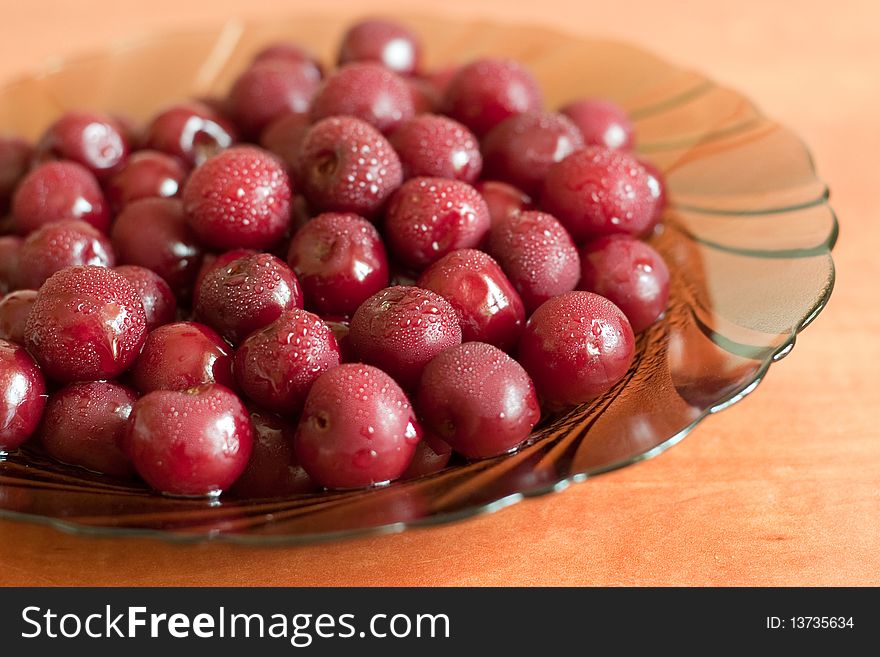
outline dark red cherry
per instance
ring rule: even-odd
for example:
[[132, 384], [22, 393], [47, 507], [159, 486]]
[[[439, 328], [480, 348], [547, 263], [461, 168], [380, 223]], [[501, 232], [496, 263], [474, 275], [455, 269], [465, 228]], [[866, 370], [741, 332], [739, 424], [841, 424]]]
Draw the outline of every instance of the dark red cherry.
[[14, 195], [12, 203], [13, 226], [20, 235], [26, 235], [47, 223], [69, 220], [82, 220], [105, 233], [110, 227], [110, 215], [104, 195], [95, 177], [84, 167], [74, 162], [58, 161], [44, 163], [34, 169], [22, 179]]
[[574, 153], [551, 167], [546, 177], [541, 200], [542, 208], [557, 218], [569, 232], [576, 243], [610, 234], [621, 233], [641, 235], [650, 227], [655, 219], [658, 200], [652, 191], [649, 175], [642, 165], [629, 154], [600, 147], [590, 147]]
[[472, 183], [479, 177], [482, 169], [482, 160], [479, 144], [475, 136], [463, 125], [449, 118], [433, 114], [420, 114], [398, 128], [390, 137], [391, 142], [400, 157], [405, 178], [425, 176], [454, 179]]
[[256, 147], [241, 146], [229, 149], [209, 159], [192, 173], [185, 186], [183, 194], [184, 208], [189, 224], [202, 243], [217, 249], [249, 248], [268, 249], [283, 237], [290, 224], [291, 184], [284, 167], [275, 157]]
[[111, 237], [112, 244], [118, 260], [122, 264], [136, 265], [152, 270], [164, 279], [178, 298], [187, 299], [190, 293], [204, 256], [204, 249], [186, 222], [181, 201], [174, 199], [149, 198], [132, 202], [121, 212], [113, 226]]
[[439, 111], [442, 95], [431, 82], [429, 79], [409, 76], [404, 79], [409, 88], [412, 98], [415, 115], [419, 115]]
[[0, 299], [0, 339], [23, 345], [26, 322], [37, 296], [37, 290], [19, 290], [9, 293]]
[[571, 238], [559, 222], [549, 214], [533, 211], [525, 211], [511, 216], [507, 219], [493, 226], [486, 249], [498, 263], [522, 299], [528, 315], [550, 298], [575, 289], [580, 277], [580, 262], [577, 249]]
[[406, 480], [426, 476], [443, 470], [449, 462], [452, 456], [452, 449], [450, 445], [433, 434], [429, 431], [425, 431], [422, 441], [417, 445], [413, 459], [401, 478]]
[[624, 378], [634, 358], [634, 338], [632, 328], [622, 311], [609, 300], [592, 292], [576, 291], [558, 296], [546, 302], [533, 313], [526, 326], [519, 343], [519, 361], [531, 377], [540, 396], [551, 405], [566, 406], [588, 402], [603, 394]]
[[296, 459], [293, 443], [296, 424], [285, 418], [258, 409], [250, 408], [250, 416], [254, 432], [253, 449], [246, 469], [233, 485], [232, 490], [238, 498], [265, 498], [282, 497], [315, 492], [317, 487]]
[[134, 470], [129, 459], [123, 452], [119, 444], [125, 432], [132, 408], [138, 396], [133, 390], [114, 382], [98, 381], [72, 384], [54, 393], [49, 397], [39, 435], [41, 441], [48, 454], [59, 461], [111, 476], [124, 477], [133, 474]]
[[378, 366], [390, 374], [405, 388], [410, 389], [415, 386], [425, 365], [440, 352], [461, 342], [461, 331], [456, 313], [450, 304], [440, 296], [431, 291], [419, 288], [398, 286], [387, 288], [367, 299], [355, 313], [350, 324], [349, 340], [354, 354], [365, 362]]
[[577, 127], [564, 115], [551, 112], [531, 112], [512, 116], [495, 126], [484, 138], [481, 145], [484, 159], [484, 173], [486, 177], [505, 181], [532, 195], [539, 194], [550, 166], [560, 161], [573, 152], [584, 147], [583, 139]]
[[415, 115], [412, 95], [408, 86], [402, 78], [383, 66], [370, 62], [355, 62], [344, 66], [328, 77], [317, 92], [313, 100], [310, 112], [311, 119], [316, 122], [329, 117], [340, 116], [351, 116], [367, 122], [381, 132], [388, 134]]
[[510, 184], [499, 181], [489, 180], [476, 182], [475, 188], [483, 196], [489, 211], [491, 224], [493, 227], [513, 214], [534, 209], [531, 197]]
[[303, 289], [306, 307], [322, 315], [351, 316], [365, 300], [388, 285], [389, 271], [386, 253], [379, 233], [371, 223], [358, 215], [343, 213], [324, 213], [311, 220], [293, 236], [288, 255], [288, 263], [296, 274]]
[[27, 441], [37, 428], [42, 416], [46, 399], [45, 395], [46, 389], [44, 378], [36, 362], [22, 346], [0, 339], [0, 419], [0, 453], [17, 449], [22, 444]]
[[161, 326], [151, 331], [148, 335], [142, 351], [132, 367], [131, 378], [133, 385], [143, 393], [159, 390], [175, 390], [180, 391], [204, 384], [216, 383], [231, 387], [235, 386], [232, 371], [232, 348], [210, 327], [193, 322], [179, 322]]
[[288, 173], [295, 182], [298, 168], [299, 153], [302, 142], [311, 125], [308, 114], [300, 113], [287, 113], [280, 116], [267, 125], [260, 135], [260, 145], [281, 159], [287, 167]]
[[351, 62], [364, 61], [376, 62], [397, 73], [404, 75], [411, 75], [419, 70], [421, 55], [421, 46], [419, 38], [410, 30], [397, 22], [379, 19], [361, 20], [349, 28], [343, 37], [337, 63], [344, 65]]
[[648, 176], [648, 183], [652, 196], [655, 200], [655, 210], [652, 221], [644, 232], [640, 237], [645, 237], [651, 234], [662, 221], [663, 217], [663, 213], [666, 208], [667, 202], [667, 193], [665, 176], [661, 170], [649, 160], [640, 157], [639, 162], [645, 170]]
[[140, 476], [154, 489], [167, 494], [185, 496], [214, 496], [229, 488], [244, 471], [252, 450], [253, 430], [248, 411], [235, 394], [223, 386], [211, 384], [182, 391], [157, 391], [147, 394], [135, 403], [122, 444]]
[[143, 267], [134, 265], [126, 265], [113, 268], [115, 272], [125, 277], [138, 294], [144, 307], [148, 332], [160, 326], [173, 322], [176, 316], [177, 306], [176, 300], [170, 286], [156, 273]]
[[402, 171], [399, 158], [390, 143], [371, 125], [353, 117], [334, 117], [320, 121], [312, 126], [303, 139], [300, 150], [297, 179], [308, 202], [317, 211], [351, 212], [369, 218], [373, 217], [402, 182]]
[[479, 246], [488, 232], [490, 224], [488, 208], [481, 195], [472, 187], [465, 182], [435, 178], [415, 178], [405, 182], [392, 198], [386, 214], [385, 233], [388, 248], [399, 262], [413, 269], [422, 269], [454, 250]]
[[18, 254], [18, 288], [39, 289], [51, 275], [67, 267], [82, 265], [91, 265], [99, 267], [113, 267], [117, 261], [109, 238], [104, 234], [85, 222], [68, 220], [47, 224], [28, 235], [25, 239]]
[[666, 310], [669, 297], [669, 271], [661, 255], [649, 245], [630, 236], [614, 235], [596, 240], [585, 245], [581, 253], [582, 275], [580, 287], [604, 296], [620, 308], [629, 320], [634, 332], [639, 333], [655, 322]]
[[28, 142], [20, 138], [0, 135], [0, 216], [6, 213], [14, 191], [19, 182], [29, 170], [32, 159], [33, 149]]
[[422, 433], [409, 400], [392, 378], [377, 368], [359, 363], [341, 365], [326, 372], [315, 382], [308, 396], [296, 433], [294, 442], [297, 458], [313, 480], [324, 487], [342, 489], [364, 487], [396, 479], [404, 473], [411, 462]]
[[133, 153], [117, 172], [106, 181], [104, 187], [107, 198], [117, 212], [131, 202], [144, 198], [169, 198], [179, 196], [188, 173], [181, 161], [174, 157], [158, 151], [145, 150]]
[[526, 317], [523, 302], [497, 263], [486, 253], [472, 249], [461, 249], [448, 254], [424, 271], [417, 281], [419, 287], [431, 290], [446, 299], [455, 310], [460, 322], [463, 341], [487, 342], [504, 350], [510, 350], [515, 346], [524, 326]]
[[519, 63], [513, 60], [485, 58], [477, 60], [459, 69], [448, 83], [443, 102], [444, 112], [471, 129], [480, 138], [502, 121], [515, 114], [540, 110], [543, 102], [540, 88], [531, 73]]
[[571, 119], [581, 132], [586, 145], [600, 146], [617, 150], [632, 150], [634, 143], [634, 127], [626, 112], [619, 106], [609, 100], [590, 98], [572, 102], [563, 107], [560, 111]]
[[253, 58], [251, 62], [254, 65], [275, 60], [284, 60], [289, 62], [302, 63], [310, 62], [317, 69], [319, 76], [322, 74], [322, 67], [320, 62], [311, 51], [295, 43], [281, 41], [270, 44], [259, 51]]
[[281, 58], [271, 58], [254, 64], [243, 72], [234, 82], [229, 95], [229, 105], [231, 113], [244, 134], [256, 139], [265, 127], [278, 118], [289, 113], [305, 113], [309, 111], [311, 101], [320, 83], [321, 73], [313, 63], [306, 61], [299, 62]]
[[235, 354], [234, 367], [235, 378], [240, 388], [257, 406], [286, 415], [296, 415], [301, 409], [309, 390], [316, 379], [324, 372], [340, 364], [339, 347], [331, 330], [318, 316], [300, 309], [293, 309], [283, 314], [271, 324], [251, 334], [241, 345]]
[[37, 161], [60, 160], [70, 160], [83, 165], [99, 178], [105, 178], [119, 170], [128, 156], [130, 149], [124, 129], [113, 117], [90, 112], [68, 112], [50, 126], [36, 145], [35, 154]]
[[154, 118], [146, 130], [145, 144], [147, 148], [161, 151], [179, 158], [191, 166], [199, 165], [210, 157], [229, 147], [237, 141], [237, 134], [232, 124], [214, 109], [203, 103], [192, 101], [170, 107], [163, 111]]
[[115, 378], [128, 369], [140, 352], [146, 337], [146, 318], [139, 296], [126, 279], [110, 269], [92, 266], [66, 268], [50, 277], [40, 290], [27, 321], [25, 331], [25, 345], [41, 366], [45, 375], [61, 383]]
[[18, 264], [18, 259], [21, 246], [23, 239], [13, 236], [0, 236], [0, 294], [5, 294], [17, 288]]
[[259, 252], [251, 249], [236, 249], [218, 254], [211, 253], [205, 254], [198, 272], [193, 289], [193, 298], [197, 298], [202, 283], [207, 275], [216, 269], [224, 268], [234, 261], [244, 257], [255, 255]]
[[429, 363], [422, 375], [415, 401], [420, 416], [426, 428], [451, 445], [454, 450], [468, 458], [484, 458], [504, 454], [519, 446], [528, 436], [540, 417], [540, 409], [532, 381], [519, 363], [499, 349], [489, 344], [477, 342], [467, 342], [446, 350]]
[[204, 276], [193, 305], [196, 317], [213, 327], [224, 337], [234, 343], [238, 343], [254, 331], [271, 323], [285, 311], [302, 307], [303, 301], [301, 289], [295, 275], [285, 263], [276, 257], [265, 252], [237, 259], [222, 267], [213, 269]]

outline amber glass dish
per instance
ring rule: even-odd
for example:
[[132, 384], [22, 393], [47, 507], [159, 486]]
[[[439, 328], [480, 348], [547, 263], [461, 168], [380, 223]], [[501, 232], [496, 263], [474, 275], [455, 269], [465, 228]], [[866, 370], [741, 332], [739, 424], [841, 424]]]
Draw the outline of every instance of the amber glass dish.
[[[181, 500], [158, 496], [139, 484], [115, 480], [52, 462], [32, 446], [0, 457], [0, 516], [44, 522], [66, 531], [110, 535], [151, 535], [174, 540], [223, 539], [252, 544], [294, 543], [447, 522], [489, 511], [652, 457], [681, 440], [707, 415], [727, 407], [754, 389], [773, 363], [790, 352], [797, 334], [824, 308], [833, 287], [834, 271], [831, 253], [838, 231], [825, 184], [817, 178], [809, 152], [795, 134], [762, 114], [749, 99], [689, 69], [674, 66], [635, 47], [611, 41], [576, 38], [541, 29], [455, 21], [433, 17], [403, 17], [423, 38], [431, 67], [488, 54], [510, 56], [525, 62], [540, 80], [550, 107], [587, 95], [608, 97], [622, 104], [635, 120], [639, 151], [667, 175], [670, 200], [663, 231], [651, 240], [666, 258], [673, 273], [670, 307], [664, 319], [639, 336], [635, 362], [625, 379], [601, 399], [541, 422], [526, 447], [511, 456], [472, 463], [454, 462], [441, 473], [372, 490], [324, 493], [276, 499]], [[301, 16], [252, 24], [230, 23], [216, 30], [174, 34], [129, 43], [107, 52], [74, 60], [0, 88], [0, 130], [34, 137], [65, 109], [88, 108], [120, 112], [143, 121], [163, 106], [183, 98], [223, 92], [257, 49], [276, 39], [305, 43], [329, 63], [346, 25], [331, 16]]]

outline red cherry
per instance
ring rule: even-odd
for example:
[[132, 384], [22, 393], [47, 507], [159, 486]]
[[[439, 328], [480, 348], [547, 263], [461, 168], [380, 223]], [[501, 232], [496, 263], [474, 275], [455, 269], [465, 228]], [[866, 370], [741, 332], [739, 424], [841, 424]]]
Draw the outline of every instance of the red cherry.
[[0, 215], [5, 214], [15, 189], [19, 182], [27, 173], [32, 160], [32, 146], [21, 138], [0, 135]]
[[633, 125], [625, 111], [613, 102], [601, 99], [584, 99], [570, 103], [559, 111], [570, 118], [581, 132], [586, 145], [602, 146], [607, 148], [627, 151], [632, 150], [634, 143], [634, 130]]
[[290, 223], [290, 206], [292, 191], [289, 179], [281, 163], [274, 157], [258, 148], [241, 146], [229, 149], [208, 160], [192, 173], [184, 188], [183, 197], [184, 207], [189, 225], [204, 244], [217, 249], [247, 248], [260, 249], [270, 248], [283, 237]]
[[271, 324], [251, 334], [237, 350], [234, 362], [234, 373], [239, 387], [253, 402], [266, 409], [288, 415], [296, 414], [300, 411], [311, 386], [322, 373], [338, 365], [340, 361], [340, 353], [338, 345], [331, 330], [318, 316], [300, 309], [293, 309], [283, 314]]
[[0, 236], [0, 294], [5, 294], [17, 288], [18, 264], [18, 259], [21, 246], [23, 239], [13, 236]]
[[272, 255], [261, 253], [237, 259], [222, 267], [213, 269], [206, 274], [199, 287], [194, 304], [194, 310], [196, 317], [213, 327], [224, 337], [234, 343], [238, 343], [254, 331], [271, 323], [285, 311], [302, 307], [302, 291], [294, 274], [284, 262]]
[[267, 125], [263, 130], [260, 137], [260, 145], [281, 159], [287, 167], [289, 176], [295, 181], [301, 144], [311, 125], [308, 115], [303, 113], [287, 113], [280, 116]]
[[146, 335], [146, 318], [139, 296], [126, 279], [109, 269], [92, 266], [66, 268], [50, 277], [40, 290], [27, 321], [25, 331], [25, 345], [41, 366], [45, 375], [61, 383], [116, 378], [132, 364], [142, 348]]
[[482, 167], [482, 160], [478, 140], [465, 126], [449, 118], [432, 114], [420, 114], [404, 124], [391, 135], [390, 140], [400, 157], [405, 178], [428, 176], [461, 180], [471, 184], [479, 177]]
[[142, 397], [134, 405], [122, 445], [138, 472], [151, 487], [163, 493], [182, 496], [214, 496], [231, 486], [244, 470], [252, 450], [253, 430], [248, 412], [242, 403], [229, 389], [216, 383], [182, 391], [154, 391]]
[[26, 322], [38, 294], [36, 290], [19, 290], [10, 293], [0, 299], [0, 340], [6, 340], [23, 346]]
[[24, 240], [18, 255], [18, 288], [39, 289], [51, 275], [67, 267], [82, 265], [90, 265], [100, 267], [113, 267], [116, 261], [115, 253], [107, 236], [85, 222], [79, 221], [61, 221], [47, 224], [32, 233]]
[[279, 60], [300, 63], [310, 62], [317, 70], [320, 77], [322, 69], [320, 61], [307, 49], [297, 44], [289, 42], [276, 42], [270, 44], [259, 51], [253, 58], [251, 63], [254, 65], [268, 61]]
[[22, 346], [0, 339], [0, 416], [3, 420], [0, 426], [0, 453], [17, 449], [22, 444], [34, 433], [41, 419], [45, 403], [45, 383], [42, 373], [34, 360]]
[[666, 310], [669, 297], [669, 271], [661, 255], [647, 244], [629, 236], [615, 235], [596, 240], [585, 245], [581, 253], [582, 275], [580, 287], [606, 297], [621, 309], [627, 317], [635, 333], [640, 333], [656, 321]]
[[608, 391], [626, 375], [634, 356], [634, 338], [632, 328], [622, 311], [609, 300], [590, 292], [574, 291], [552, 298], [538, 308], [529, 320], [519, 343], [519, 360], [531, 377], [540, 396], [551, 405], [574, 405], [590, 401]]
[[534, 209], [531, 197], [515, 187], [503, 182], [490, 180], [476, 182], [475, 188], [483, 196], [489, 211], [491, 224], [493, 227], [510, 216], [524, 211]]
[[158, 150], [179, 158], [191, 166], [196, 166], [230, 146], [237, 141], [237, 135], [233, 126], [214, 109], [203, 103], [197, 102], [190, 102], [173, 106], [163, 111], [154, 118], [146, 130], [145, 144], [147, 148]]
[[419, 287], [431, 290], [446, 299], [455, 310], [461, 327], [463, 341], [486, 342], [508, 351], [514, 347], [523, 329], [526, 317], [523, 302], [499, 266], [488, 254], [472, 249], [461, 249], [448, 254], [424, 271], [417, 281]]
[[179, 196], [188, 171], [177, 158], [158, 151], [145, 150], [134, 153], [116, 173], [105, 182], [105, 191], [108, 199], [113, 207], [118, 211], [133, 201], [145, 198], [169, 198]]
[[376, 62], [397, 73], [410, 76], [420, 68], [421, 44], [419, 38], [410, 30], [397, 22], [379, 19], [360, 21], [349, 28], [343, 37], [338, 59], [340, 65], [360, 61], [369, 61]]
[[105, 233], [110, 227], [110, 216], [103, 193], [95, 177], [85, 168], [73, 161], [46, 162], [32, 170], [20, 183], [13, 198], [12, 207], [14, 228], [20, 235], [25, 235], [48, 223], [69, 220], [82, 220]]
[[160, 326], [148, 334], [142, 351], [132, 367], [131, 376], [133, 385], [143, 393], [159, 390], [172, 390], [181, 391], [201, 385], [216, 383], [229, 387], [235, 386], [232, 371], [232, 349], [214, 330], [207, 326], [193, 322], [179, 322]]
[[450, 304], [440, 296], [431, 291], [414, 287], [399, 286], [387, 288], [367, 299], [354, 314], [350, 323], [349, 341], [354, 354], [365, 362], [378, 366], [390, 374], [405, 388], [410, 389], [417, 383], [425, 365], [443, 350], [461, 342], [461, 331], [456, 313]]
[[322, 315], [351, 316], [366, 299], [387, 286], [389, 281], [389, 271], [386, 253], [379, 233], [371, 223], [355, 214], [325, 213], [316, 217], [300, 229], [292, 239], [288, 255], [288, 263], [296, 274], [303, 288], [307, 307]]
[[119, 170], [128, 156], [130, 148], [123, 128], [113, 117], [89, 112], [68, 112], [51, 125], [37, 144], [35, 156], [38, 161], [57, 160], [70, 160], [83, 165], [99, 178], [104, 178]]
[[454, 450], [469, 458], [485, 458], [507, 453], [525, 441], [540, 417], [540, 409], [532, 382], [519, 363], [502, 351], [488, 344], [476, 342], [466, 342], [440, 353], [424, 370], [415, 399], [417, 408], [425, 426], [451, 445]]
[[315, 382], [308, 396], [294, 439], [295, 452], [303, 467], [316, 482], [328, 488], [360, 488], [396, 479], [404, 473], [412, 460], [416, 446], [421, 438], [421, 429], [407, 397], [393, 379], [377, 368], [358, 363], [341, 365], [326, 372]]
[[100, 381], [72, 384], [54, 393], [49, 397], [39, 434], [41, 442], [49, 455], [60, 461], [112, 476], [123, 477], [133, 474], [134, 470], [130, 461], [119, 446], [126, 429], [128, 420], [137, 396], [134, 391], [117, 383]]
[[138, 294], [144, 307], [148, 332], [160, 326], [173, 322], [176, 316], [177, 306], [173, 292], [167, 283], [156, 273], [143, 267], [132, 265], [126, 265], [113, 268], [115, 272], [123, 276], [132, 286]]

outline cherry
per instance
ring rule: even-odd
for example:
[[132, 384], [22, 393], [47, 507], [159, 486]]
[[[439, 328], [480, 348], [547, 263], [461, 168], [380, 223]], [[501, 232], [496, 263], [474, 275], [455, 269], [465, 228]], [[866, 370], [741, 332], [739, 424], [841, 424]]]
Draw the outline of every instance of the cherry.
[[479, 177], [482, 167], [482, 159], [477, 139], [466, 127], [449, 118], [432, 114], [420, 114], [404, 124], [393, 133], [390, 139], [400, 158], [405, 178], [428, 176], [461, 180], [471, 184]]
[[82, 220], [105, 232], [110, 228], [110, 217], [104, 195], [95, 177], [85, 167], [73, 162], [59, 161], [45, 163], [35, 168], [21, 180], [12, 200], [13, 226], [19, 234], [25, 235], [48, 223], [67, 220]]
[[116, 219], [111, 232], [112, 245], [120, 263], [140, 266], [152, 270], [164, 279], [178, 298], [183, 299], [188, 298], [204, 256], [203, 248], [186, 222], [182, 204], [178, 199], [149, 198], [135, 201], [127, 205]]
[[311, 125], [308, 114], [300, 113], [286, 113], [276, 118], [263, 129], [260, 138], [260, 145], [281, 159], [287, 167], [288, 173], [292, 179], [296, 181], [296, 173], [298, 166], [300, 146]]
[[359, 488], [385, 482], [398, 478], [404, 473], [411, 462], [422, 432], [408, 399], [392, 378], [377, 368], [359, 363], [341, 365], [326, 372], [315, 382], [306, 400], [302, 416], [296, 431], [294, 445], [299, 462], [317, 483], [328, 488]]
[[549, 112], [531, 112], [512, 116], [495, 126], [482, 140], [485, 176], [511, 183], [530, 195], [539, 194], [549, 167], [575, 151], [584, 147], [584, 141], [577, 127], [565, 115]]
[[13, 236], [0, 236], [0, 294], [5, 294], [17, 288], [18, 264], [18, 257], [23, 239]]
[[107, 180], [104, 187], [107, 198], [117, 212], [131, 202], [139, 199], [156, 197], [167, 198], [179, 196], [188, 173], [181, 161], [174, 157], [158, 151], [145, 150], [133, 153], [119, 170]]
[[307, 394], [315, 380], [324, 372], [340, 364], [340, 351], [332, 331], [318, 316], [300, 309], [294, 309], [283, 314], [276, 320], [264, 328], [253, 333], [244, 341], [235, 354], [234, 367], [235, 378], [241, 390], [260, 407], [287, 415], [293, 415], [301, 410]]
[[144, 310], [138, 295], [125, 278], [109, 269], [91, 266], [65, 268], [50, 277], [40, 290], [27, 321], [25, 331], [25, 345], [41, 366], [45, 375], [61, 383], [115, 378], [131, 365], [142, 348], [146, 335], [146, 322]]
[[0, 339], [23, 345], [26, 322], [38, 293], [34, 290], [19, 290], [10, 293], [0, 299]]
[[389, 20], [374, 19], [360, 21], [349, 28], [343, 37], [337, 63], [344, 65], [351, 62], [364, 61], [377, 62], [390, 70], [403, 75], [411, 75], [419, 69], [421, 57], [421, 43], [417, 36], [410, 30], [398, 23]]
[[172, 390], [181, 391], [200, 385], [216, 383], [233, 388], [234, 382], [232, 374], [232, 349], [214, 330], [207, 326], [193, 322], [179, 322], [164, 325], [153, 330], [148, 334], [142, 351], [132, 367], [131, 378], [133, 385], [143, 393], [159, 390]]
[[648, 183], [652, 196], [655, 200], [655, 211], [651, 222], [641, 237], [650, 235], [661, 222], [663, 217], [663, 213], [667, 204], [667, 194], [665, 177], [658, 167], [651, 162], [643, 158], [638, 160], [648, 175]]
[[485, 458], [507, 453], [525, 441], [540, 417], [540, 409], [532, 381], [519, 363], [499, 349], [489, 344], [477, 342], [466, 342], [443, 352], [430, 362], [423, 372], [415, 400], [417, 409], [426, 429], [433, 432], [467, 458]]
[[130, 461], [118, 445], [125, 432], [130, 414], [138, 396], [133, 390], [114, 382], [98, 381], [72, 384], [54, 393], [49, 397], [39, 435], [41, 441], [48, 454], [59, 461], [111, 476], [124, 477], [131, 475], [134, 471]]
[[402, 183], [402, 171], [400, 161], [391, 144], [374, 128], [367, 123], [352, 117], [333, 117], [318, 122], [306, 133], [301, 145], [297, 178], [310, 205], [317, 211], [351, 212], [370, 218], [379, 211], [387, 199]]
[[313, 121], [335, 116], [352, 116], [367, 122], [383, 133], [389, 133], [414, 116], [415, 112], [412, 95], [406, 82], [392, 71], [374, 62], [356, 62], [345, 65], [327, 78], [313, 99], [310, 114]]
[[669, 297], [669, 271], [661, 255], [647, 244], [629, 236], [615, 235], [598, 239], [585, 245], [581, 253], [582, 275], [580, 287], [604, 296], [620, 308], [629, 320], [634, 333], [639, 333], [655, 322], [666, 310]]
[[540, 88], [531, 73], [518, 62], [507, 59], [484, 58], [475, 61], [459, 69], [449, 82], [443, 100], [444, 112], [471, 129], [480, 138], [502, 121], [515, 114], [540, 110], [543, 103]]
[[452, 449], [450, 445], [433, 434], [429, 431], [425, 431], [423, 439], [416, 447], [413, 459], [407, 469], [401, 477], [403, 479], [413, 479], [433, 474], [442, 470], [446, 467], [452, 456]]
[[365, 362], [378, 366], [390, 374], [406, 389], [414, 388], [425, 365], [445, 348], [461, 343], [461, 331], [456, 313], [453, 308], [445, 299], [431, 291], [413, 287], [396, 286], [385, 289], [366, 300], [355, 313], [350, 323], [349, 342], [354, 354]]
[[41, 419], [45, 404], [45, 381], [38, 365], [22, 346], [0, 339], [0, 419], [0, 453], [16, 449], [34, 433]]
[[601, 99], [590, 98], [572, 102], [563, 107], [560, 112], [570, 118], [579, 129], [586, 145], [595, 146], [602, 146], [607, 148], [627, 151], [632, 150], [634, 143], [634, 128], [627, 114], [621, 107], [610, 101]]
[[403, 264], [415, 269], [421, 269], [454, 250], [479, 246], [490, 228], [488, 208], [481, 195], [472, 187], [465, 182], [435, 178], [415, 178], [405, 182], [392, 198], [386, 214], [385, 233], [388, 247], [396, 258]]
[[252, 450], [253, 430], [247, 410], [235, 394], [222, 385], [210, 384], [183, 391], [157, 391], [147, 394], [135, 403], [122, 444], [140, 476], [154, 489], [167, 494], [183, 496], [215, 496], [232, 485], [245, 469]]
[[23, 242], [18, 255], [18, 288], [38, 289], [53, 274], [67, 267], [81, 265], [91, 265], [99, 267], [111, 267], [115, 265], [115, 255], [110, 241], [108, 237], [87, 223], [80, 221], [61, 221], [45, 225], [30, 234]]
[[319, 77], [322, 75], [322, 67], [320, 61], [307, 49], [297, 44], [289, 42], [275, 42], [263, 48], [255, 55], [251, 61], [252, 66], [269, 61], [282, 60], [297, 63], [311, 63], [317, 69]]
[[263, 60], [247, 69], [235, 80], [229, 94], [229, 107], [232, 115], [244, 134], [257, 138], [263, 129], [276, 119], [290, 112], [304, 113], [309, 111], [311, 101], [317, 90], [321, 79], [321, 73], [313, 63], [308, 61], [296, 61], [289, 59], [276, 57]]
[[147, 330], [151, 331], [159, 326], [173, 322], [176, 316], [177, 306], [175, 297], [170, 287], [164, 279], [151, 270], [135, 265], [126, 265], [113, 268], [115, 272], [123, 276], [128, 281], [138, 294], [144, 308], [147, 326]]
[[253, 449], [246, 468], [231, 489], [238, 498], [262, 498], [283, 497], [314, 492], [317, 487], [297, 460], [293, 446], [295, 424], [284, 418], [251, 407], [250, 417], [254, 432]]
[[208, 253], [203, 259], [194, 283], [193, 290], [193, 298], [197, 298], [203, 281], [208, 274], [216, 270], [226, 268], [231, 263], [241, 258], [256, 255], [258, 252], [252, 249], [235, 249], [219, 254]]
[[26, 141], [19, 138], [0, 135], [0, 215], [5, 214], [14, 191], [19, 182], [29, 170], [33, 151], [31, 145]]
[[189, 224], [203, 243], [216, 249], [248, 248], [267, 250], [283, 237], [290, 223], [290, 206], [292, 191], [289, 179], [281, 163], [273, 156], [255, 147], [241, 146], [229, 149], [209, 159], [192, 173], [184, 188], [183, 197], [184, 207]]
[[424, 271], [417, 281], [419, 287], [431, 290], [446, 299], [455, 310], [461, 327], [462, 340], [466, 342], [475, 341], [486, 342], [504, 350], [509, 350], [514, 347], [523, 329], [526, 317], [523, 302], [497, 263], [486, 253], [472, 249], [461, 249], [448, 254]]
[[302, 307], [302, 292], [295, 275], [285, 263], [271, 254], [259, 253], [237, 259], [222, 267], [213, 269], [205, 275], [198, 288], [194, 303], [195, 316], [210, 325], [233, 344], [238, 343], [254, 331], [271, 323], [287, 310]]
[[118, 170], [123, 164], [128, 156], [130, 148], [123, 128], [113, 117], [89, 112], [68, 112], [50, 126], [36, 145], [35, 156], [38, 161], [59, 160], [70, 160], [83, 165], [99, 178], [104, 178]]
[[634, 338], [632, 328], [622, 311], [609, 300], [592, 292], [574, 291], [552, 298], [537, 309], [528, 321], [519, 343], [519, 360], [531, 377], [540, 396], [551, 405], [567, 406], [588, 402], [608, 391], [626, 375], [634, 356]]
[[526, 211], [511, 216], [506, 220], [493, 226], [486, 249], [498, 263], [520, 296], [529, 315], [549, 298], [575, 289], [580, 276], [580, 262], [577, 249], [568, 234], [559, 222], [549, 214], [533, 211]]
[[546, 178], [541, 201], [542, 208], [557, 218], [569, 232], [576, 243], [609, 234], [622, 233], [637, 235], [644, 233], [654, 220], [658, 201], [652, 192], [649, 177], [643, 166], [629, 154], [600, 147], [589, 147], [572, 154], [550, 168]]
[[491, 180], [484, 180], [476, 183], [475, 188], [483, 197], [489, 210], [491, 225], [494, 226], [514, 214], [524, 211], [534, 209], [531, 197], [515, 187], [503, 182]]
[[306, 307], [322, 315], [351, 316], [366, 299], [387, 286], [389, 281], [389, 269], [385, 250], [379, 233], [371, 223], [358, 215], [341, 213], [324, 213], [311, 220], [294, 235], [289, 248], [288, 263], [296, 274], [303, 288]]
[[199, 165], [210, 157], [231, 146], [238, 139], [234, 126], [217, 111], [204, 103], [194, 101], [173, 106], [163, 111], [154, 118], [146, 130], [145, 144], [147, 148], [161, 151], [179, 158], [191, 166]]
[[439, 110], [441, 99], [441, 95], [431, 82], [432, 81], [423, 78], [413, 77], [405, 77], [404, 79], [409, 88], [411, 94], [415, 114], [419, 115], [427, 113], [431, 113]]

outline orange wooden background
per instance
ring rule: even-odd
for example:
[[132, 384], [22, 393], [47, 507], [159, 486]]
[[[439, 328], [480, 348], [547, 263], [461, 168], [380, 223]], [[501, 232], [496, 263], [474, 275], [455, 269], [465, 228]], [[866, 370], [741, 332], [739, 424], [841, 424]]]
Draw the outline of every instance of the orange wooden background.
[[[793, 354], [776, 366], [755, 393], [737, 406], [710, 419], [680, 445], [654, 460], [486, 517], [436, 529], [301, 548], [247, 549], [215, 544], [183, 547], [152, 541], [77, 538], [32, 525], [0, 522], [0, 584], [231, 585], [471, 585], [540, 584], [645, 585], [805, 585], [880, 584], [880, 389], [875, 380], [880, 370], [880, 238], [880, 7], [871, 0], [806, 1], [744, 0], [733, 2], [622, 0], [544, 0], [539, 3], [514, 3], [507, 0], [447, 0], [422, 7], [457, 15], [539, 23], [634, 41], [680, 63], [696, 66], [754, 98], [769, 114], [799, 131], [813, 150], [821, 175], [830, 183], [843, 234], [835, 253], [839, 282], [827, 310], [800, 338]], [[404, 7], [416, 12], [419, 2], [303, 0], [148, 0], [0, 0], [0, 80], [18, 74], [56, 57], [106, 46], [114, 41], [161, 29], [220, 22], [227, 17], [254, 17], [322, 8], [352, 16]]]

